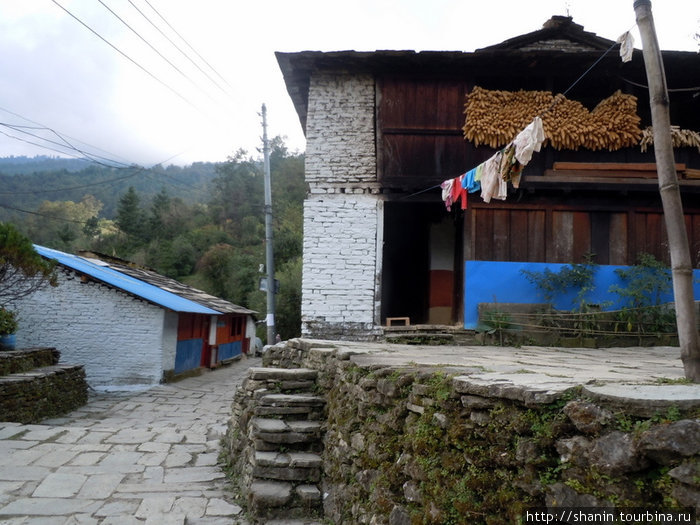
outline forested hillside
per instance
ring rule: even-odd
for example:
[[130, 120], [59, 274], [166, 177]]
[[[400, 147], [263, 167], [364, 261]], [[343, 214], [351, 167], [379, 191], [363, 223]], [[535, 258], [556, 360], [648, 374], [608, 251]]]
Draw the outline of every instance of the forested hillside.
[[137, 166], [116, 168], [74, 159], [9, 157], [0, 159], [0, 220], [22, 220], [23, 211], [36, 211], [44, 201], [66, 201], [79, 202], [86, 195], [92, 195], [102, 203], [102, 217], [113, 218], [116, 213], [119, 196], [132, 186], [138, 192], [149, 196], [159, 192], [165, 186], [173, 197], [179, 197], [188, 203], [206, 200], [207, 185], [216, 175], [216, 163], [197, 163], [184, 167], [175, 166], [144, 168]]
[[[91, 165], [80, 170], [41, 171], [41, 166], [29, 163], [33, 172], [5, 174], [0, 160], [0, 220], [16, 224], [34, 243], [73, 253], [82, 250], [90, 250], [120, 257], [148, 267], [238, 304], [259, 311], [262, 320], [266, 311], [265, 293], [258, 291], [259, 269], [265, 262], [264, 231], [264, 188], [262, 159], [240, 151], [224, 163], [200, 163], [185, 167], [126, 168], [120, 169]], [[284, 339], [298, 335], [300, 327], [302, 205], [306, 190], [303, 176], [304, 159], [302, 154], [290, 154], [280, 138], [272, 140], [271, 159], [276, 277], [280, 280], [280, 293], [277, 297], [276, 327]]]

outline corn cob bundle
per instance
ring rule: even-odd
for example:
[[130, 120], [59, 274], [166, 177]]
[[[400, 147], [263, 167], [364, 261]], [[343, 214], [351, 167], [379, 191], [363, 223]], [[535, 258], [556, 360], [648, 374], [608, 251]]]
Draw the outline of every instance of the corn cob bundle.
[[[685, 147], [695, 147], [700, 153], [700, 133], [695, 131], [682, 129], [677, 126], [671, 126], [671, 130], [672, 144], [674, 148]], [[640, 147], [642, 152], [645, 152], [650, 145], [653, 145], [653, 128], [650, 126], [643, 130], [640, 142]]]
[[466, 96], [465, 111], [466, 117], [463, 129], [465, 138], [477, 145], [486, 145], [495, 148], [508, 144], [537, 115], [550, 105], [553, 97], [550, 92], [538, 91], [526, 91], [522, 90], [515, 92], [496, 90], [487, 90], [477, 86]]
[[581, 103], [567, 99], [559, 93], [554, 99], [552, 106], [542, 115], [545, 136], [549, 144], [557, 150], [566, 149], [576, 150], [581, 144], [584, 136], [589, 127], [590, 113]]
[[595, 150], [607, 148], [611, 151], [637, 144], [642, 134], [639, 125], [640, 120], [636, 113], [636, 97], [625, 95], [619, 91], [604, 100], [590, 113], [580, 102], [566, 99], [562, 94], [554, 96], [548, 91], [522, 91], [513, 92], [488, 90], [476, 87], [467, 96], [465, 107], [466, 120], [463, 129], [465, 138], [478, 146], [484, 144], [494, 148], [505, 146], [537, 115], [541, 115], [547, 143], [556, 149], [566, 149], [577, 150], [580, 146]]
[[637, 99], [632, 95], [625, 95], [618, 90], [614, 94], [600, 102], [590, 114], [590, 132], [584, 137], [583, 146], [589, 149], [594, 150], [606, 148], [610, 151], [614, 151], [627, 147], [631, 147], [639, 143], [642, 133], [639, 127], [640, 119], [636, 112], [637, 106]]

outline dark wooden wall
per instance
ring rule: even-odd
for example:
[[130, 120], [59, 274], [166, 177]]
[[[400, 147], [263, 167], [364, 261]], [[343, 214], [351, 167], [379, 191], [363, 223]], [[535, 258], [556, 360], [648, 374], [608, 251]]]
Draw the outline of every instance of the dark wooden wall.
[[[643, 153], [636, 147], [613, 152], [603, 151], [558, 151], [548, 148], [536, 154], [525, 169], [525, 179], [520, 190], [512, 192], [507, 201], [493, 201], [486, 205], [476, 193], [471, 197], [469, 209], [464, 214], [463, 259], [480, 260], [570, 263], [582, 261], [585, 254], [595, 254], [598, 264], [634, 264], [639, 253], [646, 252], [668, 263], [668, 248], [661, 204], [655, 183], [644, 188], [614, 181], [614, 176], [604, 185], [589, 184], [584, 188], [568, 183], [546, 185], [526, 182], [545, 180], [544, 174], [557, 162], [654, 162], [653, 150]], [[465, 95], [475, 83], [493, 89], [514, 89], [512, 74], [502, 86], [482, 73], [481, 77], [441, 78], [434, 77], [384, 76], [377, 79], [377, 128], [379, 181], [386, 187], [405, 193], [419, 192], [465, 172], [491, 157], [495, 150], [487, 147], [476, 147], [464, 140], [462, 133]], [[683, 189], [691, 254], [694, 266], [700, 265], [700, 187]], [[589, 78], [584, 90], [569, 97], [594, 104], [610, 95], [619, 85], [610, 85], [610, 79], [597, 83]], [[700, 102], [692, 101], [687, 94], [672, 95], [672, 109], [675, 96], [686, 97], [682, 105], [684, 126], [700, 130]], [[677, 153], [677, 161], [700, 169], [700, 152], [691, 148], [681, 148]], [[638, 96], [642, 127], [648, 125], [644, 89], [632, 86], [627, 90]], [[545, 82], [540, 85], [528, 85], [527, 89], [549, 89]], [[440, 199], [439, 190], [432, 190], [433, 199]]]
[[[639, 253], [648, 253], [670, 265], [664, 217], [660, 209], [639, 208], [624, 211], [616, 210], [587, 209], [547, 203], [521, 205], [504, 203], [495, 205], [474, 205], [465, 212], [465, 235], [464, 240], [465, 260], [476, 260], [569, 263], [580, 263], [589, 254], [595, 255], [594, 260], [599, 264], [623, 265], [636, 264]], [[693, 267], [700, 267], [700, 209], [686, 210], [686, 224]]]
[[[474, 85], [495, 89], [515, 90], [512, 77], [506, 77], [499, 83], [485, 77], [479, 77], [449, 78], [394, 76], [385, 76], [377, 78], [377, 105], [378, 177], [384, 186], [415, 192], [465, 172], [491, 157], [496, 150], [488, 147], [475, 147], [463, 138], [465, 96]], [[540, 175], [559, 161], [592, 162], [654, 162], [654, 151], [641, 152], [639, 146], [612, 152], [582, 150], [574, 151], [557, 151], [547, 147], [533, 157], [525, 172], [532, 176]], [[693, 93], [671, 93], [672, 124], [682, 123], [684, 127], [700, 131], [700, 97], [693, 98]], [[571, 99], [581, 101], [590, 108], [620, 88], [619, 78], [613, 86], [607, 77], [599, 83], [589, 80], [586, 86], [568, 95]], [[624, 85], [625, 91], [638, 97], [638, 112], [642, 119], [641, 128], [649, 125], [647, 92], [643, 87]], [[677, 151], [677, 161], [700, 169], [700, 152], [691, 148], [683, 148]], [[550, 83], [542, 79], [542, 85], [529, 85], [527, 89], [552, 90]]]

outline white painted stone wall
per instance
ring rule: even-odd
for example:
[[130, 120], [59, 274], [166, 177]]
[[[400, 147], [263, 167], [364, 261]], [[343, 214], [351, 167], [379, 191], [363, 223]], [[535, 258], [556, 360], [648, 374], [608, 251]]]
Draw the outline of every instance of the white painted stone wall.
[[378, 207], [378, 200], [372, 195], [327, 195], [322, 197], [313, 196], [306, 200], [304, 208], [304, 264], [302, 284], [302, 332], [306, 334], [331, 329], [330, 324], [347, 333], [371, 330], [374, 322], [376, 262]]
[[377, 181], [374, 116], [375, 106], [375, 85], [372, 76], [352, 76], [342, 72], [324, 72], [313, 74], [310, 86], [306, 136], [307, 140], [305, 172], [309, 190], [304, 209], [304, 257], [302, 287], [302, 334], [313, 337], [336, 338], [367, 338], [376, 333], [379, 287], [382, 213], [382, 202]]
[[179, 313], [168, 310], [163, 310], [163, 328], [161, 342], [161, 347], [162, 371], [174, 371], [175, 365], [177, 342], [177, 334], [179, 318]]
[[[59, 286], [42, 290], [16, 304], [19, 315], [19, 328], [17, 334], [17, 345], [21, 347], [44, 346], [57, 348], [61, 353], [61, 362], [84, 365], [88, 383], [95, 389], [137, 389], [159, 383], [163, 376], [163, 365], [171, 360], [174, 366], [176, 330], [177, 323], [170, 317], [166, 318], [164, 309], [94, 282], [84, 283], [73, 273], [59, 272]], [[166, 327], [169, 333], [164, 337]]]
[[306, 134], [305, 174], [308, 184], [329, 184], [376, 183], [376, 160], [374, 120], [375, 104], [375, 83], [371, 76], [354, 76], [341, 72], [325, 72], [312, 75], [310, 83]]

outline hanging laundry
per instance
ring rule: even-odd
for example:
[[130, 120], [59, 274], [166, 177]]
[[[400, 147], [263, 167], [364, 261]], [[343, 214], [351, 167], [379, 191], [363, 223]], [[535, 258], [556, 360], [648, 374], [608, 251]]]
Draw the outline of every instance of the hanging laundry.
[[481, 189], [480, 179], [477, 178], [479, 167], [471, 169], [462, 176], [462, 186], [468, 193], [473, 193]]
[[515, 144], [511, 143], [503, 149], [500, 165], [500, 173], [501, 177], [504, 182], [511, 182], [515, 188], [518, 188], [522, 172], [523, 166], [517, 159], [515, 155], [516, 149]]
[[539, 152], [544, 141], [545, 137], [542, 120], [539, 116], [536, 116], [532, 122], [517, 135], [513, 141], [515, 148], [515, 158], [524, 166], [531, 160], [533, 152]]
[[631, 33], [627, 31], [619, 37], [615, 42], [620, 43], [620, 56], [623, 63], [631, 61], [634, 49], [634, 39]]
[[489, 203], [492, 198], [505, 200], [507, 196], [507, 184], [501, 174], [501, 164], [503, 153], [499, 151], [483, 164], [481, 175], [481, 196], [485, 203]]
[[447, 211], [451, 211], [451, 206], [453, 201], [452, 198], [452, 192], [454, 181], [454, 179], [449, 179], [441, 183], [440, 186], [442, 189], [442, 200], [444, 201]]
[[461, 200], [461, 209], [463, 210], [467, 209], [467, 192], [463, 187], [463, 183], [464, 175], [457, 177], [453, 180], [452, 191], [452, 199], [454, 204], [459, 200]]

